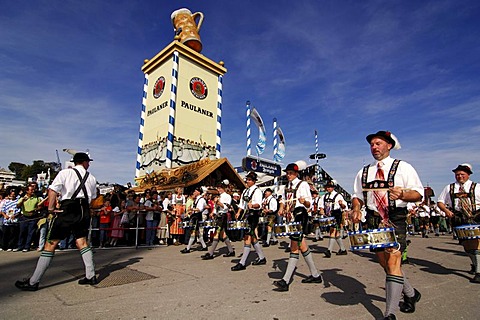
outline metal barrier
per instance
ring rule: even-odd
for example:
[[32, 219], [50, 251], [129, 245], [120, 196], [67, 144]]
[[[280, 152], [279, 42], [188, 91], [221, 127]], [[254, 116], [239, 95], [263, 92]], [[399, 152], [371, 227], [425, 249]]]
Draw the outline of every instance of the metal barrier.
[[148, 228], [145, 226], [140, 226], [140, 217], [145, 216], [147, 212], [139, 210], [135, 214], [135, 227], [128, 227], [106, 228], [102, 228], [98, 227], [98, 228], [93, 227], [93, 221], [94, 217], [90, 217], [90, 223], [88, 235], [88, 241], [91, 245], [92, 241], [92, 231], [111, 230], [124, 230], [128, 232], [130, 230], [135, 230], [135, 248], [138, 248], [140, 246], [139, 241], [140, 230], [151, 230], [153, 229], [158, 230], [163, 229], [168, 230], [169, 226], [167, 225], [163, 227]]

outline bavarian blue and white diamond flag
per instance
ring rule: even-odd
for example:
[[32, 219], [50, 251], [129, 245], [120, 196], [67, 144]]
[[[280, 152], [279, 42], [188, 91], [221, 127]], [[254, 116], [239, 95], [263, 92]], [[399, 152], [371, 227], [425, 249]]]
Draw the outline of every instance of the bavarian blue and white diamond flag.
[[276, 162], [281, 162], [281, 161], [284, 157], [286, 153], [286, 147], [285, 138], [283, 132], [279, 126], [276, 127], [277, 135], [279, 141], [277, 149], [277, 151], [274, 155], [274, 156], [273, 160]]
[[257, 154], [261, 155], [265, 151], [266, 141], [266, 129], [263, 121], [257, 110], [253, 108], [250, 116], [253, 120], [257, 126], [259, 131], [259, 137], [258, 142], [256, 146]]

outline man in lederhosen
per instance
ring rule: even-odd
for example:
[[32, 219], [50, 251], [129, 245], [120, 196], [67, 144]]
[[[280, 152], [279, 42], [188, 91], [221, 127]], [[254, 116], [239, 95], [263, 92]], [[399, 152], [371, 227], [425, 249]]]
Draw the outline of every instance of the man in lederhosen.
[[196, 236], [198, 236], [198, 240], [201, 244], [203, 248], [199, 251], [207, 251], [208, 249], [203, 237], [203, 226], [200, 226], [200, 222], [204, 216], [207, 216], [208, 212], [208, 206], [206, 201], [202, 194], [204, 193], [201, 187], [195, 187], [193, 194], [194, 199], [193, 208], [191, 209], [190, 220], [192, 225], [190, 233], [190, 238], [188, 242], [187, 247], [179, 251], [184, 254], [191, 252], [191, 247], [195, 240]]
[[[437, 203], [438, 207], [452, 220], [452, 227], [456, 227], [464, 225], [480, 224], [480, 186], [468, 178], [473, 173], [471, 164], [465, 163], [459, 165], [452, 170], [455, 174], [455, 183], [450, 184], [445, 187], [439, 197]], [[460, 239], [460, 242], [463, 246], [466, 253], [472, 261], [470, 273], [474, 274], [474, 277], [469, 281], [473, 283], [480, 283], [480, 239]]]
[[298, 178], [299, 169], [297, 164], [292, 163], [287, 165], [285, 170], [288, 182], [286, 187], [280, 204], [279, 215], [286, 217], [288, 222], [290, 216], [296, 222], [301, 223], [303, 233], [296, 235], [291, 235], [290, 252], [290, 256], [286, 270], [282, 279], [273, 282], [277, 291], [288, 291], [291, 278], [299, 260], [299, 253], [301, 252], [309, 268], [311, 275], [301, 281], [304, 283], [322, 283], [322, 278], [316, 267], [310, 250], [305, 240], [305, 234], [308, 222], [308, 209], [312, 202], [310, 187], [307, 182]]
[[266, 260], [262, 248], [255, 234], [255, 229], [257, 228], [262, 204], [262, 190], [255, 185], [257, 178], [257, 174], [254, 172], [250, 172], [245, 176], [247, 187], [243, 192], [240, 199], [239, 208], [236, 214], [236, 219], [239, 220], [247, 219], [249, 226], [249, 230], [245, 232], [243, 240], [244, 240], [244, 244], [242, 257], [239, 263], [238, 263], [230, 269], [233, 271], [246, 270], [246, 262], [251, 249], [251, 245], [253, 245], [258, 256], [252, 263], [252, 265], [266, 265]]
[[[55, 249], [60, 240], [66, 238], [72, 232], [76, 240], [76, 245], [80, 252], [85, 266], [85, 277], [77, 282], [83, 284], [93, 285], [97, 284], [97, 279], [95, 273], [92, 250], [87, 241], [88, 230], [90, 223], [90, 213], [89, 209], [90, 201], [96, 197], [96, 178], [88, 172], [90, 161], [92, 161], [86, 153], [76, 153], [73, 158], [75, 167], [61, 170], [49, 187], [48, 194], [48, 209], [49, 213], [54, 214], [48, 233], [44, 249], [39, 257], [35, 271], [31, 277], [15, 283], [16, 287], [22, 290], [29, 291], [37, 291], [39, 283], [54, 256]], [[57, 193], [61, 198], [59, 210], [54, 210], [57, 206]]]
[[235, 256], [235, 252], [232, 246], [231, 242], [226, 234], [228, 217], [227, 213], [231, 204], [232, 199], [230, 195], [225, 192], [225, 185], [220, 183], [217, 187], [219, 194], [214, 197], [216, 226], [211, 247], [209, 248], [209, 252], [200, 257], [204, 260], [210, 260], [214, 258], [214, 252], [220, 240], [225, 242], [229, 253], [224, 254], [224, 257], [230, 257]]
[[320, 214], [331, 217], [335, 218], [335, 224], [331, 226], [329, 232], [330, 236], [328, 248], [324, 253], [325, 257], [330, 258], [333, 247], [336, 242], [340, 249], [337, 253], [337, 255], [346, 255], [347, 253], [340, 234], [340, 231], [342, 227], [343, 211], [347, 208], [346, 203], [342, 195], [335, 191], [335, 185], [333, 181], [328, 181], [324, 187], [326, 192], [321, 198], [319, 202]]
[[354, 193], [352, 197], [352, 205], [355, 223], [361, 220], [361, 208], [364, 203], [372, 221], [377, 221], [375, 228], [394, 227], [399, 247], [370, 249], [376, 253], [379, 262], [386, 274], [386, 304], [385, 319], [396, 319], [395, 315], [403, 292], [404, 301], [400, 307], [401, 312], [410, 313], [415, 312], [415, 304], [420, 300], [421, 294], [410, 285], [401, 267], [402, 253], [406, 247], [406, 229], [407, 203], [421, 201], [423, 192], [423, 186], [417, 173], [413, 167], [406, 162], [391, 158], [389, 153], [392, 148], [399, 149], [400, 145], [395, 136], [388, 131], [380, 131], [369, 135], [365, 138], [370, 145], [370, 150], [375, 161], [358, 172], [354, 184]]
[[313, 242], [316, 242], [320, 240], [323, 241], [323, 237], [322, 232], [323, 232], [320, 226], [319, 220], [321, 217], [319, 207], [319, 202], [321, 198], [318, 196], [318, 192], [317, 190], [313, 190], [311, 191], [312, 197], [312, 204], [310, 209], [313, 228], [314, 236]]
[[266, 229], [267, 233], [267, 237], [265, 243], [261, 246], [266, 247], [270, 247], [270, 241], [272, 241], [272, 244], [277, 244], [278, 242], [275, 236], [274, 229], [274, 225], [277, 219], [278, 204], [276, 198], [273, 196], [271, 187], [264, 190], [264, 197], [262, 207], [262, 212], [266, 220], [267, 225]]

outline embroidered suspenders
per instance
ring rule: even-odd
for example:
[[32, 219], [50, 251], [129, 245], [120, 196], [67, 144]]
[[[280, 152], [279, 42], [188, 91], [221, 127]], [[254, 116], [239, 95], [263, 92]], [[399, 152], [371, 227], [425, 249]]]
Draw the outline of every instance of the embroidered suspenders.
[[[398, 166], [401, 160], [395, 159], [392, 165], [388, 174], [386, 185], [380, 181], [375, 180], [367, 183], [368, 171], [370, 165], [364, 166], [362, 174], [362, 189], [370, 189], [390, 187], [394, 187], [394, 178], [398, 168]], [[396, 207], [395, 200], [389, 199], [389, 211], [393, 211]], [[363, 191], [364, 203], [367, 204], [367, 191]]]

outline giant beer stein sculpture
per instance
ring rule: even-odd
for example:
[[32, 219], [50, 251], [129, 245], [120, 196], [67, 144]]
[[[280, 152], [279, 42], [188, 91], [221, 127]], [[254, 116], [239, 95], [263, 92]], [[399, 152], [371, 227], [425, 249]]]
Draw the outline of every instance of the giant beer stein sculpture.
[[[190, 10], [185, 8], [174, 11], [171, 15], [171, 19], [174, 27], [175, 32], [180, 38], [180, 42], [200, 53], [202, 49], [202, 44], [200, 39], [199, 32], [204, 18], [203, 13], [197, 12], [192, 14]], [[198, 16], [198, 23], [195, 22], [195, 20]]]

